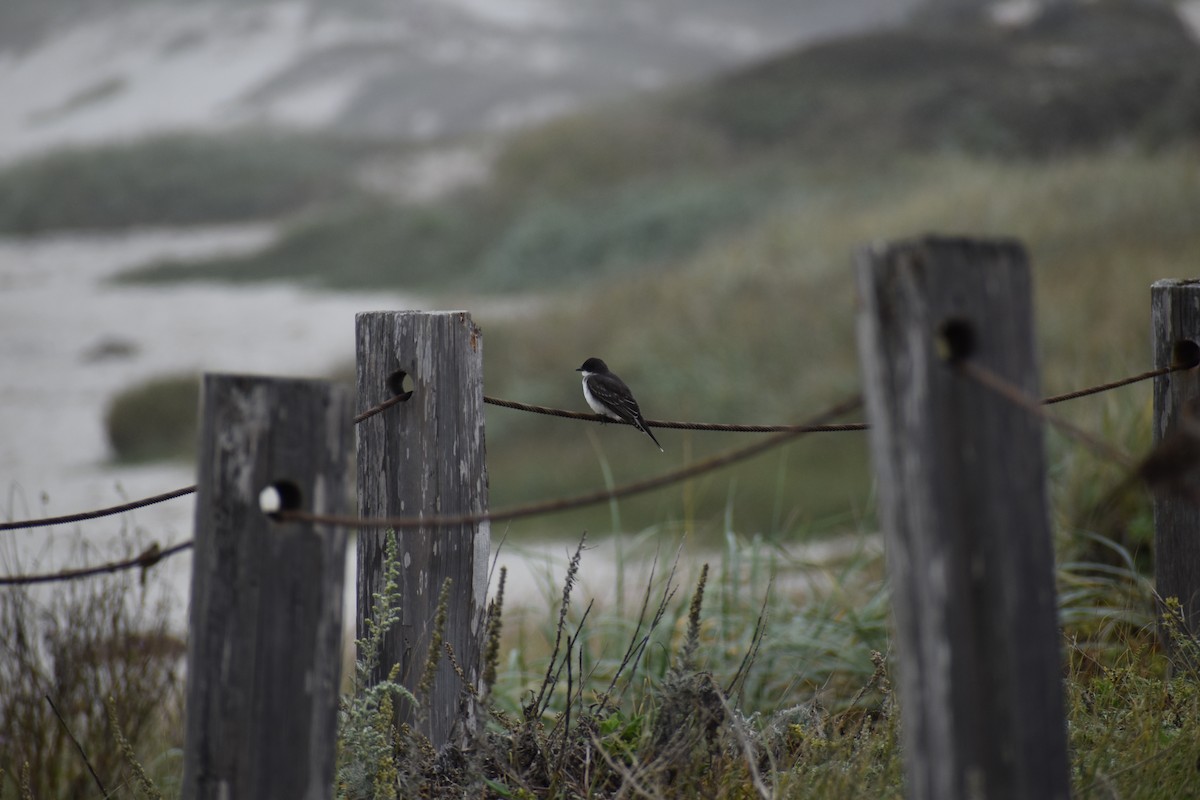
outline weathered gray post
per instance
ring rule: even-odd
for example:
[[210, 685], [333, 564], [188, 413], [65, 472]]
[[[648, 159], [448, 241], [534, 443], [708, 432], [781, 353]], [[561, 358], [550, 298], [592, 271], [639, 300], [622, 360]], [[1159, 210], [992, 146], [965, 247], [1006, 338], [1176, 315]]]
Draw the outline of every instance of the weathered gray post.
[[932, 237], [859, 251], [857, 269], [861, 306], [858, 323], [870, 433], [893, 604], [909, 798], [1067, 798], [1069, 784], [1052, 550], [1046, 504], [1042, 425], [1034, 415], [955, 369], [955, 358], [968, 359], [1038, 398], [1029, 268], [1023, 247], [1013, 242], [980, 242]]
[[[406, 379], [412, 382], [409, 399], [365, 420], [357, 429], [359, 513], [365, 517], [439, 515], [487, 511], [487, 493], [482, 376], [482, 334], [466, 312], [372, 312], [357, 315], [357, 384], [359, 408], [366, 409], [404, 391]], [[445, 641], [451, 644], [468, 680], [477, 686], [479, 677], [480, 627], [485, 608], [491, 528], [485, 523], [446, 527], [405, 529], [397, 532], [402, 570], [401, 624], [385, 638], [377, 681], [395, 664], [400, 664], [400, 683], [414, 691], [426, 658], [440, 588], [446, 578], [452, 580]], [[440, 653], [428, 711], [430, 740], [438, 747], [449, 740], [465, 691], [447, 658]], [[383, 531], [362, 530], [358, 542], [358, 606], [360, 638], [373, 595], [382, 589]], [[399, 718], [411, 723], [415, 718], [412, 708], [398, 708]]]
[[[1163, 599], [1174, 597], [1180, 601], [1184, 628], [1193, 635], [1200, 634], [1200, 505], [1196, 499], [1158, 490], [1154, 497], [1156, 593]], [[1160, 368], [1185, 364], [1195, 364], [1200, 356], [1200, 281], [1162, 280], [1152, 284], [1152, 329], [1155, 368]], [[1200, 370], [1188, 369], [1161, 376], [1154, 380], [1154, 442], [1159, 443], [1182, 422], [1188, 404], [1200, 398]]]
[[333, 796], [337, 696], [339, 692], [346, 532], [321, 526], [274, 522], [260, 510], [260, 492], [274, 486], [284, 506], [319, 513], [344, 513], [347, 504], [353, 406], [350, 391], [327, 383], [206, 374], [203, 385], [188, 660], [187, 720], [182, 797], [188, 800], [208, 798], [311, 799]]

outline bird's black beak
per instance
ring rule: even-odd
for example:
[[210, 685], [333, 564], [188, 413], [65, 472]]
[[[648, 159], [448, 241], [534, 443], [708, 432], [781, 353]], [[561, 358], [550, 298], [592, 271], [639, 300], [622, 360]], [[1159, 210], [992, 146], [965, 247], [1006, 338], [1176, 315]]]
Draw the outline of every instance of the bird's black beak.
[[574, 371], [582, 371], [583, 368], [581, 366], [580, 368], [578, 368]]

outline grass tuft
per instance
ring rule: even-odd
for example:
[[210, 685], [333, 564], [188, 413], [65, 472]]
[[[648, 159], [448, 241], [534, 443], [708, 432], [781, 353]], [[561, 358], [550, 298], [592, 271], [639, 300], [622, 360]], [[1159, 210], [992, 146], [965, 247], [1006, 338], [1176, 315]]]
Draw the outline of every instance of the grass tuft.
[[489, 604], [486, 617], [483, 654], [482, 658], [483, 664], [482, 682], [485, 696], [490, 695], [496, 681], [500, 651], [502, 627], [502, 616], [504, 604], [504, 593], [507, 576], [507, 567], [501, 567], [494, 599]]
[[447, 576], [441, 587], [436, 608], [426, 660], [419, 678], [416, 696], [423, 701], [420, 705], [420, 709], [427, 713], [432, 697], [432, 688], [438, 665], [441, 657], [448, 611], [450, 589], [452, 581]]
[[677, 672], [681, 674], [693, 671], [695, 667], [695, 655], [700, 642], [701, 609], [704, 591], [707, 580], [709, 568], [706, 562], [702, 567], [695, 591], [693, 595], [687, 618], [687, 631], [677, 667]]
[[[627, 627], [616, 620], [588, 622], [594, 602], [573, 614], [570, 601], [580, 574], [583, 550], [582, 540], [569, 560], [554, 621], [547, 633], [547, 667], [538, 679], [522, 670], [498, 675], [495, 691], [484, 695], [484, 722], [463, 751], [452, 745], [436, 752], [423, 741], [393, 747], [390, 767], [376, 763], [375, 775], [385, 772], [390, 782], [374, 796], [455, 797], [483, 792], [489, 796], [554, 798], [623, 796], [631, 791], [655, 798], [691, 794], [719, 797], [743, 797], [749, 786], [765, 797], [797, 768], [788, 753], [801, 738], [865, 741], [890, 730], [884, 697], [890, 692], [881, 657], [871, 662], [870, 681], [854, 696], [853, 709], [813, 712], [802, 718], [793, 707], [746, 716], [732, 702], [716, 673], [739, 663], [736, 649], [707, 640], [701, 612], [708, 571], [704, 566], [686, 610], [672, 611], [675, 569], [648, 583], [637, 622]], [[366, 725], [378, 732], [388, 708], [380, 707]], [[525, 697], [515, 715], [506, 710], [517, 693]], [[898, 771], [892, 770], [886, 777], [898, 797]], [[512, 693], [522, 675], [537, 683]], [[675, 644], [673, 631], [681, 624], [688, 632]], [[404, 728], [394, 735], [397, 742], [412, 741]], [[754, 643], [762, 643], [761, 624]], [[340, 791], [342, 797], [362, 796]]]
[[163, 795], [149, 775], [138, 757], [132, 745], [124, 735], [119, 720], [119, 715], [116, 699], [109, 695], [106, 701], [106, 706], [111, 734], [125, 760], [126, 764], [132, 771], [136, 782], [144, 795], [154, 800], [163, 800]]
[[[179, 762], [170, 756], [179, 749], [183, 698], [182, 668], [185, 645], [168, 630], [168, 606], [155, 596], [155, 587], [143, 585], [137, 572], [129, 571], [58, 585], [52, 593], [39, 592], [36, 587], [6, 587], [0, 594], [0, 626], [5, 632], [0, 648], [0, 718], [5, 721], [0, 737], [1, 797], [92, 797], [96, 790], [94, 772], [108, 788], [122, 784], [131, 765], [126, 756], [131, 750], [161, 754], [143, 774], [150, 783], [173, 786]], [[82, 539], [71, 549], [76, 562], [106, 561], [146, 549], [138, 533], [123, 533], [111, 554], [99, 553]], [[114, 736], [106, 703], [109, 698], [121, 714], [120, 738]], [[6, 556], [8, 572], [37, 572]]]

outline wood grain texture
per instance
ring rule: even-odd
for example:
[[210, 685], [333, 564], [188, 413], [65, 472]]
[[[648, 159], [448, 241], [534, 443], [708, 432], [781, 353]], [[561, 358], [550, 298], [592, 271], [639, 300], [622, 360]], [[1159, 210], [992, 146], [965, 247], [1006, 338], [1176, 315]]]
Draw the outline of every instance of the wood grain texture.
[[[482, 377], [482, 335], [466, 312], [371, 312], [357, 315], [357, 375], [359, 408], [368, 408], [394, 395], [402, 372], [412, 380], [412, 397], [358, 425], [358, 473], [359, 511], [362, 516], [409, 516], [482, 512], [488, 509]], [[415, 690], [426, 656], [439, 592], [445, 579], [451, 580], [451, 600], [445, 640], [450, 643], [469, 681], [479, 684], [480, 629], [486, 600], [490, 528], [487, 522], [453, 527], [403, 530], [397, 533], [402, 566], [402, 622], [386, 637], [376, 681], [382, 679], [394, 663], [400, 665], [400, 683]], [[426, 733], [437, 747], [450, 740], [464, 700], [464, 688], [445, 655], [439, 656]], [[358, 605], [360, 630], [375, 593], [381, 591], [384, 531], [361, 531], [358, 546]], [[411, 724], [416, 717], [403, 703], [397, 717]]]
[[1038, 418], [965, 375], [947, 361], [941, 332], [949, 325], [969, 346], [969, 358], [1037, 398], [1040, 394], [1034, 351], [1030, 274], [1026, 256], [1019, 243], [929, 238], [860, 251], [858, 255], [859, 343], [892, 598], [909, 798], [1067, 798], [1069, 785], [1052, 551], [1046, 503], [1043, 432]]
[[[1194, 499], [1167, 492], [1156, 492], [1154, 502], [1156, 591], [1161, 598], [1176, 597], [1181, 603], [1186, 628], [1194, 635], [1200, 634], [1200, 505]], [[1152, 284], [1152, 332], [1155, 367], [1172, 367], [1177, 346], [1194, 347], [1200, 343], [1200, 282], [1188, 280], [1163, 280]], [[1156, 444], [1174, 430], [1188, 404], [1200, 397], [1200, 368], [1173, 372], [1154, 379], [1154, 440]]]
[[299, 523], [277, 524], [260, 510], [259, 495], [263, 488], [285, 481], [296, 489], [300, 508], [319, 513], [345, 513], [349, 498], [348, 487], [353, 405], [349, 390], [320, 382], [206, 374], [203, 385], [188, 660], [187, 723], [182, 796], [188, 800], [237, 798], [321, 800], [332, 796], [338, 694], [340, 682], [343, 593], [347, 532]]

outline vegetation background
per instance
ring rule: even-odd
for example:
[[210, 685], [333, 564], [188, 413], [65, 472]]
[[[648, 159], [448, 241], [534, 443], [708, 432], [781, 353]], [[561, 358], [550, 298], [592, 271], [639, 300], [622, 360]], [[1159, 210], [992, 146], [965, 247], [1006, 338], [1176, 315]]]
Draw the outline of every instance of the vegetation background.
[[[474, 134], [428, 144], [376, 136], [249, 131], [172, 135], [50, 154], [0, 171], [0, 230], [10, 236], [264, 218], [280, 221], [280, 237], [251, 255], [142, 265], [119, 279], [132, 285], [179, 281], [298, 281], [330, 288], [417, 290], [432, 308], [472, 308], [485, 333], [487, 394], [582, 410], [574, 367], [589, 355], [601, 355], [634, 387], [648, 417], [730, 422], [792, 422], [858, 389], [851, 252], [867, 242], [931, 232], [1020, 238], [1033, 256], [1043, 385], [1048, 394], [1141, 371], [1149, 366], [1149, 283], [1160, 277], [1186, 277], [1200, 260], [1200, 47], [1172, 3], [1103, 0], [1051, 4], [1009, 25], [975, 4], [930, 3], [900, 27], [824, 41], [703, 82], [613, 101], [499, 138]], [[869, 463], [860, 436], [810, 437], [755, 462], [615, 507], [511, 526], [514, 541], [605, 531], [629, 538], [618, 569], [668, 551], [683, 536], [709, 544], [715, 561], [701, 618], [676, 599], [614, 713], [598, 721], [608, 753], [649, 782], [691, 763], [654, 734], [677, 701], [694, 712], [704, 696], [686, 676], [705, 673], [739, 686], [737, 712], [721, 717], [722, 760], [695, 792], [747, 797], [763, 779], [781, 796], [902, 795], [895, 708], [888, 687], [887, 595], [874, 529]], [[1083, 797], [1185, 797], [1196, 783], [1197, 696], [1188, 670], [1171, 671], [1153, 636], [1149, 500], [1134, 490], [1112, 496], [1120, 471], [1051, 436], [1050, 449], [1075, 790]], [[40, 608], [6, 589], [0, 603], [21, 634], [0, 661], [0, 717], [21, 732], [4, 740], [0, 796], [96, 796], [41, 705], [46, 686], [88, 686], [62, 666], [83, 663], [106, 678], [65, 714], [106, 769], [120, 772], [102, 703], [110, 693], [132, 747], [168, 793], [176, 767], [178, 693], [155, 728], [128, 704], [132, 696], [168, 697], [179, 650], [162, 644], [124, 661], [151, 622], [112, 635], [72, 662], [49, 633], [90, 606], [125, 620], [127, 581], [116, 594], [63, 595], [64, 607]], [[730, 435], [663, 432], [664, 456], [624, 428], [584, 432], [577, 425], [490, 409], [487, 424], [492, 506], [499, 507], [653, 475], [728, 447]], [[108, 410], [109, 433], [118, 459], [186, 459], [195, 434], [196, 377], [179, 374], [131, 389]], [[540, 683], [560, 619], [526, 611], [507, 615], [492, 697], [515, 719], [526, 691]], [[1149, 448], [1149, 399], [1144, 385], [1072, 406], [1072, 419], [1134, 453]], [[372, 177], [448, 149], [475, 152], [484, 167], [475, 178], [427, 196], [382, 189]], [[618, 677], [633, 613], [620, 593], [588, 621], [581, 642], [600, 688]], [[516, 768], [488, 776], [494, 796], [605, 796], [608, 783], [587, 783], [562, 760], [544, 775]], [[430, 785], [425, 762], [397, 757], [390, 791]], [[825, 539], [856, 544], [818, 562], [796, 555], [794, 543]], [[340, 787], [347, 796], [388, 796], [376, 771]], [[751, 738], [770, 758], [749, 758], [739, 736]], [[548, 727], [565, 708], [561, 697], [543, 708]], [[562, 755], [567, 746], [550, 733], [537, 746]], [[20, 789], [23, 761], [33, 764], [30, 791]], [[758, 648], [753, 670], [741, 672], [742, 657]], [[678, 580], [694, 587], [699, 573], [685, 568]], [[574, 605], [560, 624], [583, 624]], [[645, 589], [665, 594], [661, 572]]]

